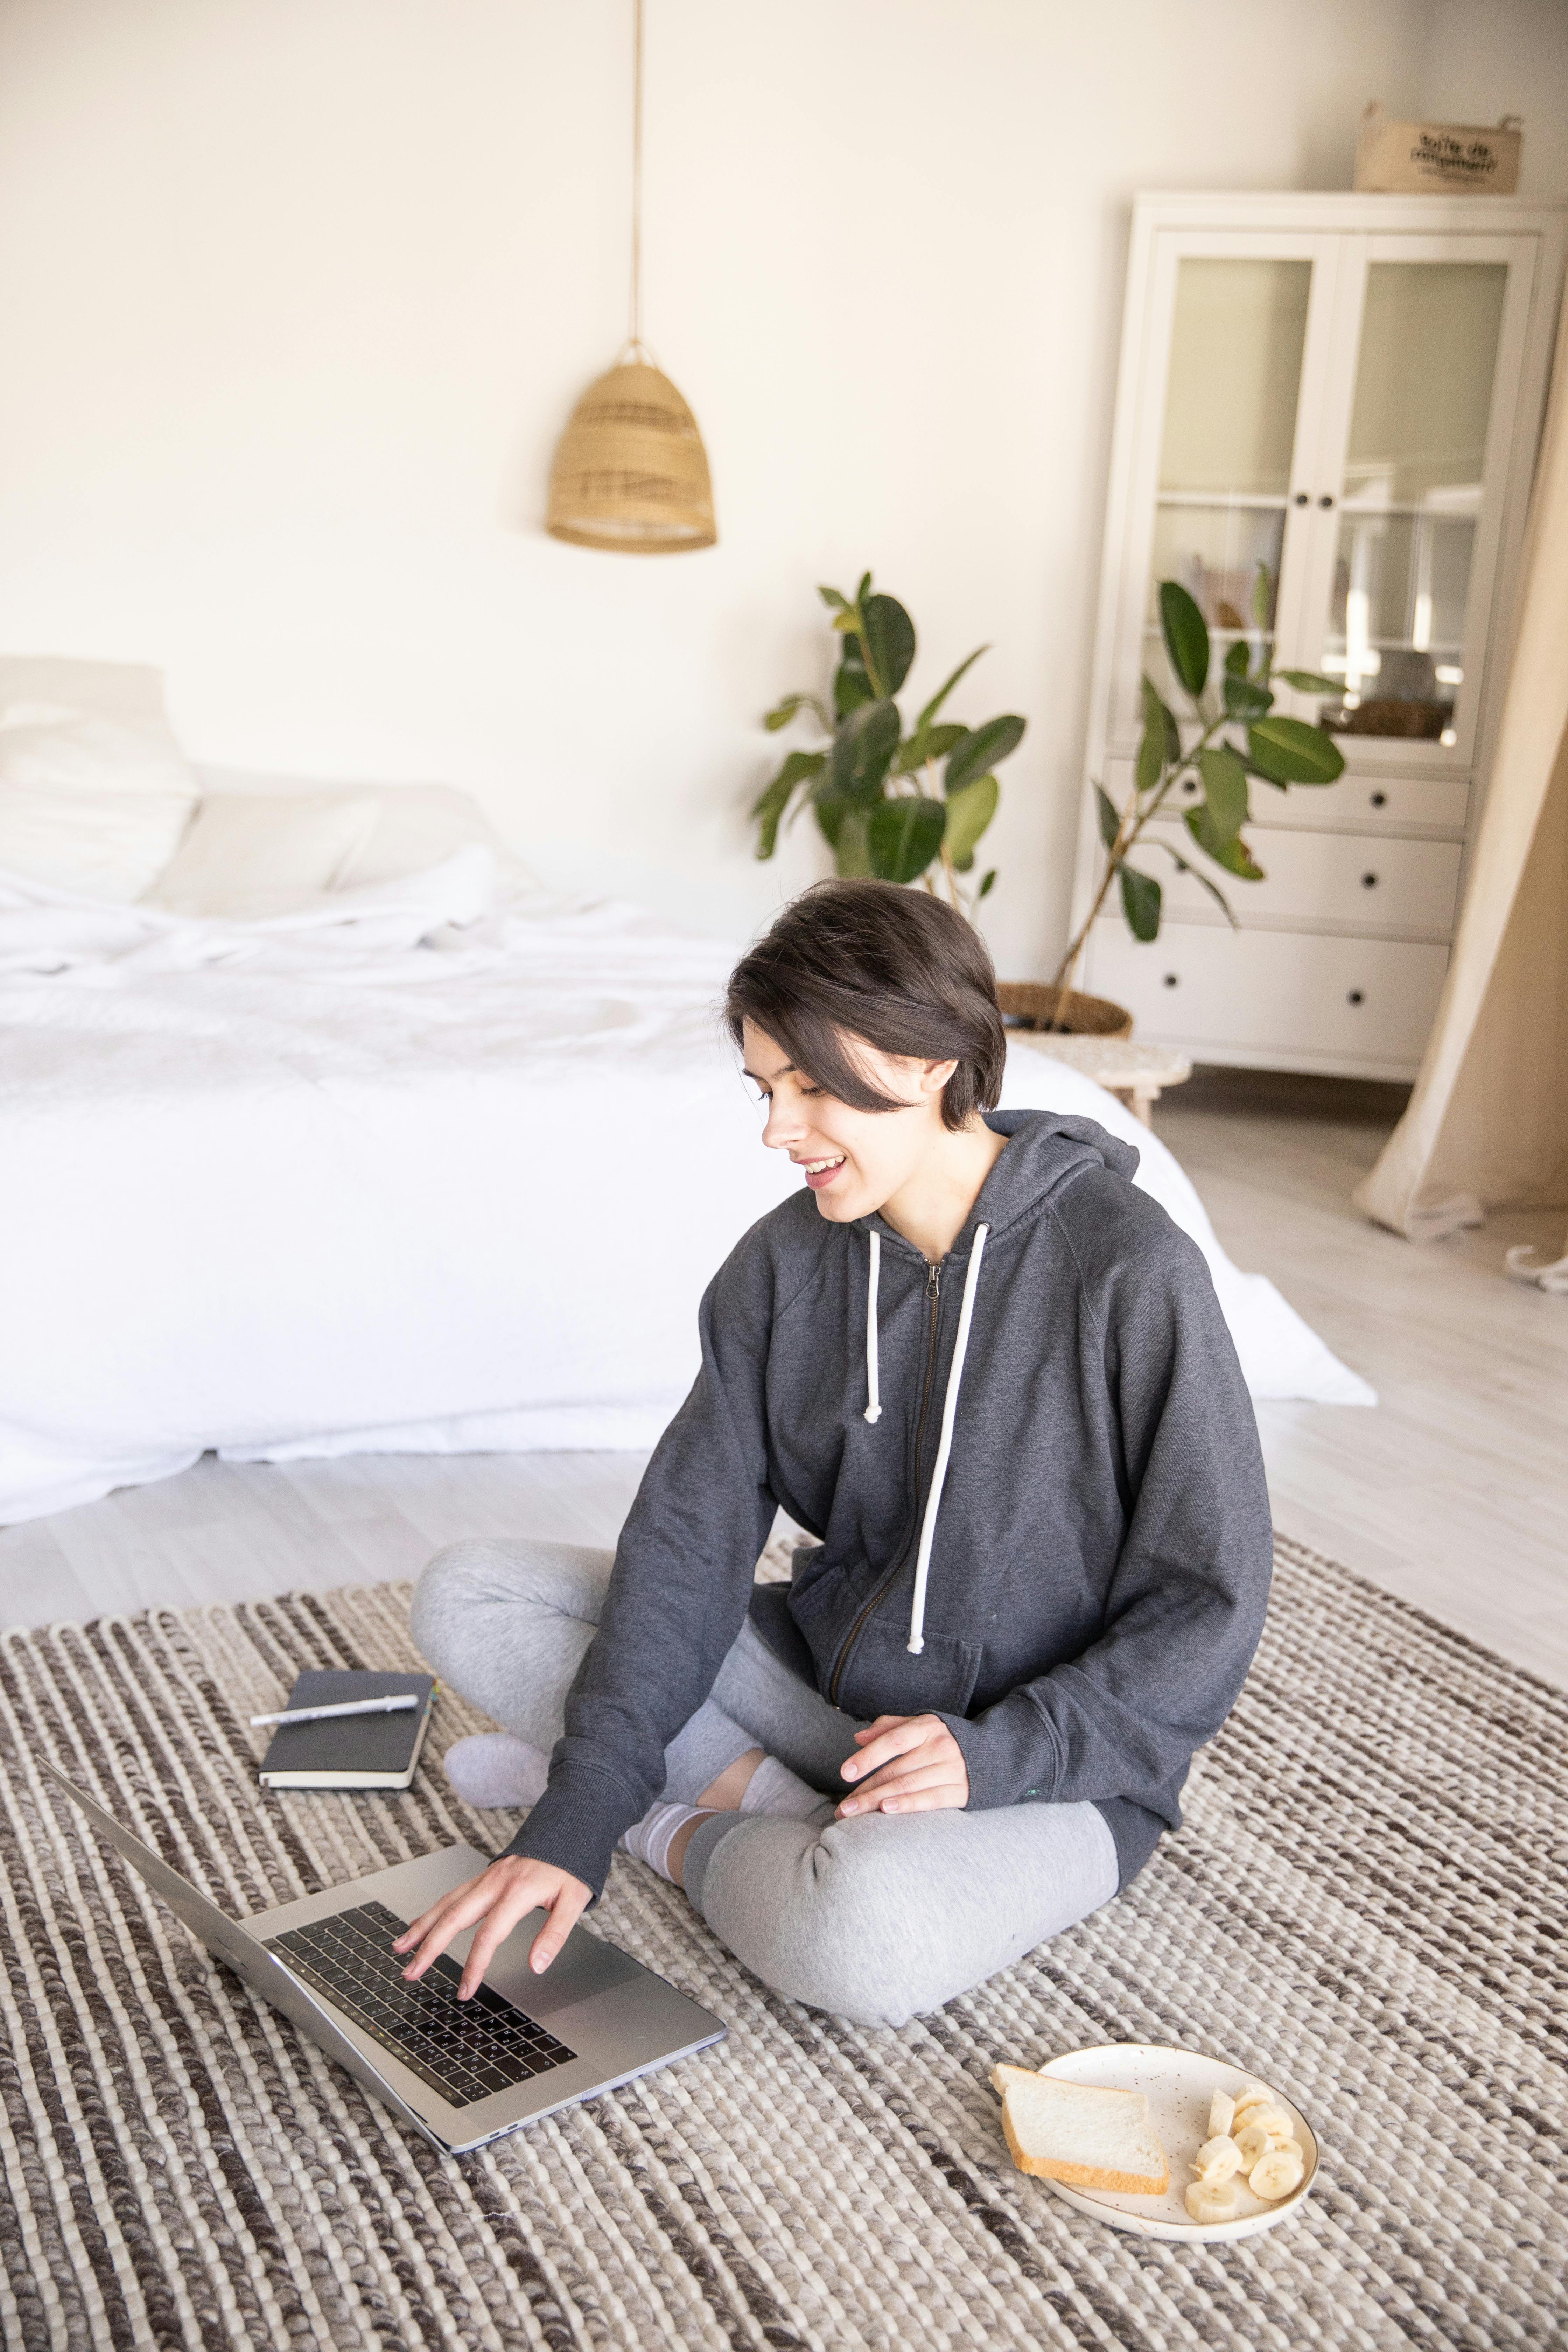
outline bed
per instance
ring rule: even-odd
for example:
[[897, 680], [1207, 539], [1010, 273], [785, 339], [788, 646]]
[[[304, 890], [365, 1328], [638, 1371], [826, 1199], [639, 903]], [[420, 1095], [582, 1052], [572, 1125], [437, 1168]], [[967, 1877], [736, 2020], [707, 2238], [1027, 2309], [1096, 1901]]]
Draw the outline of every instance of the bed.
[[[409, 803], [410, 787], [357, 790], [207, 774], [197, 779], [198, 804], [242, 799], [253, 853], [228, 890], [151, 889], [128, 898], [0, 867], [0, 1520], [24, 1520], [182, 1469], [208, 1449], [244, 1461], [359, 1452], [644, 1448], [656, 1439], [696, 1368], [695, 1305], [726, 1250], [795, 1180], [759, 1142], [759, 1121], [714, 1011], [734, 950], [624, 905], [563, 898], [533, 885], [460, 793]], [[1088, 1111], [1142, 1150], [1139, 1180], [1205, 1247], [1254, 1394], [1366, 1403], [1373, 1397], [1265, 1281], [1232, 1267], [1172, 1154], [1093, 1082], [1016, 1044], [1004, 1102]], [[266, 884], [254, 844], [268, 803], [332, 799], [359, 801], [353, 850], [327, 887]]]

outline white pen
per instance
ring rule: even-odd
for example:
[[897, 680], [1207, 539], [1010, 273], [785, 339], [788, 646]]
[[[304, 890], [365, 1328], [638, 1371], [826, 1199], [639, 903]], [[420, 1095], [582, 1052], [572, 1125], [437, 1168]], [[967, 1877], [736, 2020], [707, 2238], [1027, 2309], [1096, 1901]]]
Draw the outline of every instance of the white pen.
[[299, 1724], [324, 1719], [413, 1709], [420, 1704], [419, 1694], [405, 1694], [289, 1711], [286, 1710], [258, 1715], [248, 1719], [252, 1727]]

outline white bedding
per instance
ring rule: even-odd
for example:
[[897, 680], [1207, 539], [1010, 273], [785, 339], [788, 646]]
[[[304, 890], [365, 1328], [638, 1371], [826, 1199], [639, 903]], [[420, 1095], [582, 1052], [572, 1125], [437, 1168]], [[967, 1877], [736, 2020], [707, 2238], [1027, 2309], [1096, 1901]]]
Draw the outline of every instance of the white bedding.
[[[142, 905], [108, 905], [0, 875], [0, 1519], [25, 1519], [181, 1469], [209, 1447], [245, 1460], [359, 1451], [643, 1447], [654, 1441], [695, 1368], [694, 1307], [725, 1251], [795, 1180], [767, 1150], [714, 1010], [731, 952], [626, 907], [524, 896], [496, 904], [493, 857], [468, 846], [426, 874], [251, 924], [181, 918]], [[1205, 1247], [1254, 1394], [1373, 1401], [1262, 1278], [1239, 1275], [1219, 1251], [1195, 1194], [1170, 1153], [1092, 1082], [1018, 1045], [1005, 1101], [1089, 1111], [1143, 1151], [1139, 1179]]]

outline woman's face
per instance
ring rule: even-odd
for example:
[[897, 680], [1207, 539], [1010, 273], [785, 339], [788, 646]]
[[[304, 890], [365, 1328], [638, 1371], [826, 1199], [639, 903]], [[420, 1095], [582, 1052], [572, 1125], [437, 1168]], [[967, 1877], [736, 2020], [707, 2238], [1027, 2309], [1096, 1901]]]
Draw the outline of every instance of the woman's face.
[[909, 1181], [928, 1152], [946, 1133], [942, 1121], [942, 1090], [956, 1068], [955, 1061], [930, 1062], [883, 1054], [860, 1039], [847, 1040], [850, 1052], [871, 1083], [904, 1106], [889, 1112], [859, 1110], [818, 1089], [768, 1034], [748, 1021], [742, 1028], [744, 1068], [767, 1104], [763, 1142], [787, 1153], [815, 1194], [819, 1212], [832, 1222], [846, 1223], [879, 1210]]

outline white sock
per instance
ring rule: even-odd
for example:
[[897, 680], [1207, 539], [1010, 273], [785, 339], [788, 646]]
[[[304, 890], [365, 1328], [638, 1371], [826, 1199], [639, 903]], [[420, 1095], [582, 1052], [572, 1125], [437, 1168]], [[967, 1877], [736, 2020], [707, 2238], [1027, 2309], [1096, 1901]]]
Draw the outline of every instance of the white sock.
[[515, 1736], [503, 1731], [467, 1736], [452, 1743], [443, 1759], [447, 1777], [458, 1796], [478, 1809], [532, 1807], [542, 1796], [549, 1777], [549, 1756]]
[[669, 1849], [675, 1837], [684, 1826], [696, 1820], [710, 1817], [711, 1809], [701, 1809], [676, 1802], [658, 1801], [623, 1834], [619, 1843], [635, 1857], [645, 1862], [670, 1884], [676, 1883], [668, 1863]]
[[825, 1802], [822, 1793], [808, 1785], [774, 1757], [766, 1754], [753, 1773], [738, 1808], [740, 1813], [767, 1815], [804, 1820], [812, 1817]]

